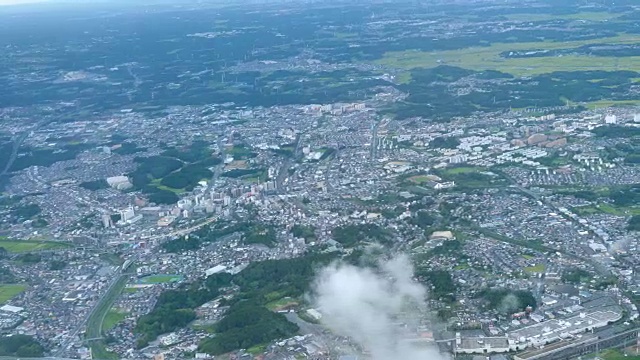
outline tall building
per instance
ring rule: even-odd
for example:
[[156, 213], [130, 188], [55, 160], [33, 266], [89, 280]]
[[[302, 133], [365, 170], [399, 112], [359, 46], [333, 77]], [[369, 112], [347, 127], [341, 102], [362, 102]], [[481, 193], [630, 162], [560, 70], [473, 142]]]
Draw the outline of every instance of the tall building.
[[102, 217], [102, 221], [103, 225], [105, 228], [109, 228], [113, 227], [113, 222], [110, 215], [106, 214], [103, 214]]
[[130, 207], [126, 209], [120, 211], [120, 215], [121, 219], [119, 220], [123, 223], [125, 223], [130, 221], [135, 217], [135, 213], [133, 207]]

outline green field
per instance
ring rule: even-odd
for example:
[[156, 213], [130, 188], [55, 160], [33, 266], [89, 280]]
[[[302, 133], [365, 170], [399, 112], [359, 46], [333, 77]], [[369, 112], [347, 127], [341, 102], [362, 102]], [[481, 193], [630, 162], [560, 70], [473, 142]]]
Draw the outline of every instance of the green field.
[[512, 21], [532, 22], [539, 21], [564, 20], [587, 21], [598, 22], [612, 20], [622, 15], [618, 13], [598, 12], [579, 12], [581, 13], [563, 15], [545, 14], [536, 13], [528, 14], [523, 13], [506, 15], [507, 18]]
[[151, 183], [157, 188], [161, 190], [169, 191], [179, 195], [185, 192], [185, 189], [177, 189], [166, 186], [161, 184], [162, 179], [154, 179]]
[[507, 51], [530, 50], [530, 49], [551, 50], [575, 48], [585, 45], [601, 43], [614, 44], [632, 44], [640, 42], [640, 35], [623, 34], [613, 37], [575, 41], [557, 42], [550, 41], [509, 43], [495, 43], [485, 47], [473, 47], [462, 49], [442, 51], [418, 51], [414, 50], [393, 52], [387, 52], [378, 63], [382, 65], [402, 69], [425, 68], [432, 68], [441, 65], [449, 65], [478, 71], [487, 70], [497, 70], [517, 76], [531, 76], [558, 71], [570, 71], [603, 70], [607, 71], [626, 70], [640, 70], [640, 56], [620, 57], [597, 57], [578, 55], [573, 55], [527, 58], [500, 58], [500, 53]]
[[582, 215], [588, 215], [598, 213], [604, 213], [612, 215], [621, 216], [627, 216], [640, 215], [640, 207], [617, 207], [610, 204], [602, 203], [600, 204], [584, 206], [577, 207], [573, 209], [577, 214]]
[[260, 344], [262, 345], [256, 345], [247, 349], [247, 352], [254, 355], [257, 355], [262, 353], [265, 352], [265, 351], [267, 347], [265, 344]]
[[270, 310], [275, 311], [291, 306], [295, 306], [299, 304], [300, 303], [296, 300], [289, 297], [287, 297], [267, 303], [266, 307]]
[[48, 250], [52, 250], [66, 248], [70, 247], [71, 245], [67, 243], [47, 241], [16, 240], [0, 239], [0, 247], [4, 248], [9, 252], [15, 253]]
[[22, 284], [0, 284], [0, 305], [5, 303], [25, 290], [27, 286]]
[[640, 100], [635, 101], [631, 100], [622, 100], [618, 101], [612, 100], [598, 100], [600, 101], [595, 101], [587, 103], [587, 107], [590, 109], [604, 108], [611, 107], [636, 106], [640, 106]]
[[430, 176], [426, 175], [415, 175], [417, 176], [412, 176], [407, 179], [413, 183], [420, 184], [430, 181]]
[[530, 273], [542, 273], [545, 271], [545, 267], [544, 264], [537, 264], [537, 265], [523, 268], [525, 269], [523, 270]]
[[[117, 355], [106, 350], [105, 344], [101, 338], [103, 334], [104, 324], [111, 310], [113, 304], [124, 289], [128, 281], [128, 276], [121, 275], [109, 289], [107, 293], [102, 297], [87, 321], [85, 336], [88, 339], [99, 339], [90, 341], [89, 344], [94, 359], [120, 359]], [[129, 272], [134, 271], [135, 267], [133, 265], [126, 270]]]
[[101, 341], [91, 341], [91, 351], [93, 359], [108, 360], [118, 360], [119, 356], [113, 352], [109, 352]]
[[453, 175], [471, 173], [477, 172], [484, 171], [484, 169], [475, 167], [451, 167], [453, 168], [448, 168], [443, 171], [444, 174], [449, 175]]
[[105, 316], [103, 320], [102, 327], [102, 332], [106, 332], [113, 328], [119, 323], [126, 318], [127, 314], [124, 312], [117, 311], [113, 309], [110, 309]]
[[161, 274], [157, 274], [159, 275], [153, 275], [147, 276], [141, 279], [140, 280], [141, 283], [150, 284], [158, 284], [163, 283], [176, 282], [182, 280], [183, 277], [179, 275]]
[[636, 352], [632, 350], [628, 352], [629, 356], [625, 356], [625, 354], [619, 350], [610, 349], [604, 351], [600, 353], [597, 357], [604, 360], [640, 360], [640, 356], [636, 354]]

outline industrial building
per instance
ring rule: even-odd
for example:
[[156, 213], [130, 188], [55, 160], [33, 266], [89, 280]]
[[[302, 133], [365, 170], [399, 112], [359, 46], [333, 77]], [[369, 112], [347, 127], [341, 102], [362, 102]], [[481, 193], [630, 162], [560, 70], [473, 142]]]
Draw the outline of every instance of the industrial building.
[[562, 348], [568, 341], [599, 328], [606, 326], [621, 319], [623, 315], [619, 308], [605, 307], [604, 309], [589, 311], [584, 310], [571, 317], [544, 321], [509, 332], [504, 337], [462, 337], [460, 333], [456, 333], [455, 344], [452, 351], [457, 354], [479, 354], [502, 353], [520, 351], [532, 348]]
[[575, 335], [603, 327], [622, 318], [622, 313], [618, 311], [608, 310], [604, 311], [583, 312], [572, 317], [564, 319], [556, 319], [543, 322], [514, 331], [509, 333], [509, 338], [516, 340], [522, 343], [526, 343], [536, 347], [551, 343], [560, 340], [570, 338]]
[[456, 333], [454, 353], [459, 354], [479, 354], [504, 353], [514, 351], [524, 350], [527, 345], [518, 343], [514, 340], [506, 337], [471, 337], [465, 338], [461, 337], [460, 333]]

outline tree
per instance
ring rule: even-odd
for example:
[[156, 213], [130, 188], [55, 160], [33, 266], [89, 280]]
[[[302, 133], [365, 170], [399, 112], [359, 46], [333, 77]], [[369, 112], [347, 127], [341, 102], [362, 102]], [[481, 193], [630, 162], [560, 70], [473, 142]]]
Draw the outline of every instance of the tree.
[[434, 148], [440, 148], [455, 149], [459, 144], [460, 146], [460, 142], [457, 138], [453, 137], [436, 137], [429, 143], [429, 147]]
[[415, 217], [412, 218], [412, 224], [416, 225], [424, 229], [430, 228], [432, 226], [437, 222], [437, 218], [426, 211], [421, 210], [417, 212]]
[[50, 270], [51, 270], [55, 271], [64, 269], [66, 266], [66, 262], [61, 260], [54, 260], [50, 262], [49, 266]]
[[524, 290], [496, 289], [486, 289], [479, 292], [476, 296], [483, 298], [487, 303], [488, 308], [495, 310], [504, 315], [525, 310], [526, 307], [530, 306], [535, 309], [537, 305], [536, 299], [530, 291]]
[[315, 238], [315, 228], [312, 226], [308, 226], [296, 224], [292, 227], [291, 232], [294, 237], [298, 238], [311, 239]]
[[33, 337], [26, 335], [19, 335], [5, 336], [0, 337], [0, 356], [38, 357], [43, 357], [45, 348], [37, 342]]

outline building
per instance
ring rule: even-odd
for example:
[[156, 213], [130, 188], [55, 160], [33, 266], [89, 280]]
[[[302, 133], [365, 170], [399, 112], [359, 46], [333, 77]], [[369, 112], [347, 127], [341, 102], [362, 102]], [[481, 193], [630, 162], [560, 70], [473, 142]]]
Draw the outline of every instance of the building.
[[120, 216], [120, 222], [123, 223], [127, 223], [131, 221], [135, 216], [135, 213], [133, 207], [129, 207], [129, 208], [122, 210], [119, 212]]
[[157, 225], [160, 226], [167, 226], [174, 222], [176, 218], [175, 216], [166, 216], [161, 218], [157, 221]]
[[320, 320], [322, 318], [322, 314], [318, 311], [315, 309], [309, 309], [306, 311], [308, 315], [312, 317], [312, 318], [316, 320]]
[[611, 114], [607, 114], [609, 115], [606, 115], [604, 121], [605, 119], [605, 124], [615, 124], [617, 123], [617, 119], [616, 115]]
[[520, 344], [515, 340], [504, 337], [473, 337], [465, 338], [461, 337], [460, 333], [456, 333], [454, 353], [459, 354], [480, 354], [503, 353], [514, 351], [524, 350], [527, 346], [526, 344]]
[[582, 312], [575, 316], [563, 319], [556, 319], [539, 323], [510, 332], [507, 336], [511, 339], [537, 347], [557, 341], [570, 338], [575, 335], [603, 327], [622, 318], [621, 311], [606, 310], [606, 311], [599, 310], [587, 313]]
[[13, 313], [19, 313], [25, 310], [23, 309], [25, 308], [9, 305], [5, 305], [1, 307], [0, 306], [0, 310], [3, 311]]
[[103, 214], [101, 218], [102, 220], [103, 225], [105, 228], [109, 228], [113, 227], [113, 222], [111, 216], [107, 214]]
[[216, 266], [206, 270], [205, 272], [205, 276], [207, 276], [207, 277], [224, 271], [227, 269], [226, 266], [222, 265], [218, 265]]
[[132, 186], [127, 176], [113, 176], [115, 177], [110, 177], [106, 179], [107, 182], [109, 186], [115, 189], [120, 190], [125, 190], [131, 188]]
[[430, 240], [450, 240], [454, 239], [454, 234], [450, 231], [434, 231], [429, 237]]

